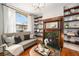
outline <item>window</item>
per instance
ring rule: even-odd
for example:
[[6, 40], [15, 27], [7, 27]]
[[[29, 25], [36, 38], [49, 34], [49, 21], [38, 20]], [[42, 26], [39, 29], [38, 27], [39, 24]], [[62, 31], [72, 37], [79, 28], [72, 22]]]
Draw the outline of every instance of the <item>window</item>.
[[27, 30], [27, 26], [28, 20], [27, 16], [25, 16], [19, 13], [16, 13], [16, 32], [23, 32]]

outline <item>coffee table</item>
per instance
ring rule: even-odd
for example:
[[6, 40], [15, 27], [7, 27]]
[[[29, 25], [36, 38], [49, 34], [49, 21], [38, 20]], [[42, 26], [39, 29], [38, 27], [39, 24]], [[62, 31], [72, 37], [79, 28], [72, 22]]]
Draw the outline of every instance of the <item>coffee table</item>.
[[[41, 54], [35, 51], [35, 49], [37, 46], [38, 45], [35, 46], [30, 50], [29, 55], [32, 56], [43, 56]], [[55, 51], [55, 53], [51, 51], [53, 50], [52, 48], [49, 56], [59, 56], [60, 54], [60, 52], [59, 51]]]
[[40, 54], [35, 51], [35, 49], [37, 46], [38, 45], [35, 46], [31, 49], [29, 53], [31, 57], [32, 56], [42, 56]]

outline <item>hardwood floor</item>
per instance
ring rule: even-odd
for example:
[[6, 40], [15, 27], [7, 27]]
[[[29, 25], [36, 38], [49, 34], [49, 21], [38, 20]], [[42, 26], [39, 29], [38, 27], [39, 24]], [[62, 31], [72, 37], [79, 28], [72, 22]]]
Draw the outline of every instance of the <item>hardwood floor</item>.
[[[60, 51], [60, 56], [79, 56], [79, 52], [75, 51], [72, 50], [67, 48], [63, 48], [61, 52]], [[30, 56], [29, 53], [30, 49], [35, 46], [35, 45], [27, 49], [22, 53], [21, 52], [20, 56]]]
[[33, 46], [38, 45], [36, 44], [32, 46], [27, 49], [22, 53], [21, 52], [20, 56], [30, 56], [29, 53], [32, 47], [35, 47]]
[[64, 56], [79, 56], [79, 52], [66, 48], [63, 48], [61, 52], [60, 51], [61, 54], [59, 55]]
[[2, 51], [0, 54], [0, 56], [3, 56], [4, 55]]
[[[79, 56], [79, 52], [69, 49], [64, 47], [62, 50], [61, 52], [60, 50], [60, 56]], [[20, 56], [30, 56], [29, 53], [30, 49], [35, 46], [34, 44], [33, 46], [27, 49], [22, 53], [21, 52]], [[40, 38], [39, 37], [36, 45], [39, 43], [40, 42], [41, 42]]]

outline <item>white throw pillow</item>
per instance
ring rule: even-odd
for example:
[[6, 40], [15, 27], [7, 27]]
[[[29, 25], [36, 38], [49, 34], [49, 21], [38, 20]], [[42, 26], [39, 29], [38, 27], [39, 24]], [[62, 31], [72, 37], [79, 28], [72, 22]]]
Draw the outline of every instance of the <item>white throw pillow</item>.
[[33, 38], [33, 34], [30, 34], [30, 38]]
[[6, 39], [5, 40], [9, 47], [10, 46], [14, 43], [15, 43], [14, 36], [10, 36], [12, 37], [6, 37]]

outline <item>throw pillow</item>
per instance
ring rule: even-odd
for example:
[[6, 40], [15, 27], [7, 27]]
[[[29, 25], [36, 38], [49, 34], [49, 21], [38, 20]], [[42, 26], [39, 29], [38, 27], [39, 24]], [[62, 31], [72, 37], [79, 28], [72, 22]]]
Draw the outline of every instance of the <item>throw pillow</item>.
[[33, 35], [34, 34], [29, 34], [30, 36], [30, 38], [34, 38]]
[[29, 40], [30, 39], [30, 35], [24, 35], [24, 40]]
[[15, 43], [16, 44], [20, 43], [22, 41], [19, 35], [18, 37], [14, 37]]
[[7, 45], [10, 46], [15, 43], [14, 38], [14, 36], [9, 37], [5, 36], [7, 37], [4, 39]]

